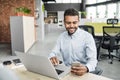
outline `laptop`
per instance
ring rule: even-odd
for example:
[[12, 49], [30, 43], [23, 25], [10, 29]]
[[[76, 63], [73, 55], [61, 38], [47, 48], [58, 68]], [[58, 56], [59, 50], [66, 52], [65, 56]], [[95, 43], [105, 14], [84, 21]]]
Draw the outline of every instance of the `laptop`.
[[39, 73], [39, 74], [54, 78], [59, 80], [60, 79], [62, 78], [70, 72], [70, 67], [65, 66], [62, 64], [56, 65], [58, 66], [53, 66], [53, 65], [49, 59], [47, 59], [49, 58], [45, 56], [41, 56], [29, 54], [16, 51], [15, 50], [15, 54], [19, 57], [17, 58], [20, 58], [21, 62], [23, 63], [27, 70], [32, 72]]

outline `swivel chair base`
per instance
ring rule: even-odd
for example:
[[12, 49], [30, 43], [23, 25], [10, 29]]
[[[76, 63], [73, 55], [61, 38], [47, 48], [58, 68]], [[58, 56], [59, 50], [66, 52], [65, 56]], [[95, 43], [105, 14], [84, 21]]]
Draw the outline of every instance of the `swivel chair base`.
[[101, 56], [100, 54], [99, 62], [102, 57], [107, 58], [108, 56], [109, 60], [108, 62], [111, 64], [113, 64], [113, 58], [117, 58], [120, 63], [120, 55], [118, 56], [117, 56], [110, 54], [111, 55], [107, 54], [102, 54]]

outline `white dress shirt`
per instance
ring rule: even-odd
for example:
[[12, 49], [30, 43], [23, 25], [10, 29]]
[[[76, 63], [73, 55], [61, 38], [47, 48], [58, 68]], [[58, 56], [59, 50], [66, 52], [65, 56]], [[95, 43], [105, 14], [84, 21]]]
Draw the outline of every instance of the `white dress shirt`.
[[72, 63], [76, 61], [77, 61], [86, 66], [87, 66], [87, 67], [89, 71], [89, 72], [94, 71], [97, 64], [97, 58], [96, 60], [97, 53], [96, 49], [95, 42], [91, 34], [85, 31], [78, 28], [75, 33], [70, 36], [70, 34], [69, 36], [67, 31], [66, 31], [60, 35], [60, 36], [57, 41], [57, 43], [55, 47], [52, 51], [52, 53], [50, 53], [49, 58], [53, 57], [54, 56], [55, 56], [60, 53], [62, 56], [64, 62], [66, 66], [71, 66]]

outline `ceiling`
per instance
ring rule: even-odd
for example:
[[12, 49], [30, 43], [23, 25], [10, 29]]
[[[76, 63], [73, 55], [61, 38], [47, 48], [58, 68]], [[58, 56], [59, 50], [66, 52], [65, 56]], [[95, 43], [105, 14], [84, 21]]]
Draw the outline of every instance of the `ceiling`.
[[44, 2], [56, 2], [56, 0], [41, 0]]
[[43, 2], [52, 3], [81, 3], [81, 0], [42, 0]]

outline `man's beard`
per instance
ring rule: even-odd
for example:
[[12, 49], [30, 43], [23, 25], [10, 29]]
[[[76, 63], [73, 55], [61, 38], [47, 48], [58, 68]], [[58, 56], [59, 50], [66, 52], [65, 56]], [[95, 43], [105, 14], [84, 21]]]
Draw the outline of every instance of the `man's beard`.
[[[74, 27], [69, 27], [71, 28], [67, 28], [65, 29], [69, 32], [68, 33], [70, 36], [76, 32], [77, 28], [76, 27], [72, 28]], [[69, 29], [75, 29], [73, 33], [71, 33], [70, 34]]]

